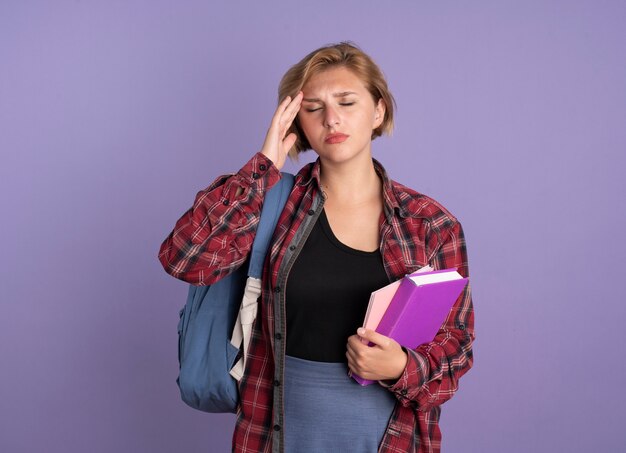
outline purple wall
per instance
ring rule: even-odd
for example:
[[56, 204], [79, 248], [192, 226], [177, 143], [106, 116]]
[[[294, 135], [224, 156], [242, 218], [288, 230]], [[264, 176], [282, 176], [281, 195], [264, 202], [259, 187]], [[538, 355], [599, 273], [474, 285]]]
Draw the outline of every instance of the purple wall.
[[476, 310], [475, 368], [462, 380], [460, 391], [443, 409], [444, 452], [494, 453], [619, 451], [626, 443], [623, 427], [625, 366], [621, 358], [626, 310], [620, 283], [625, 252], [625, 219], [626, 3], [618, 1], [421, 2], [319, 1], [302, 3], [167, 1], [92, 2], [84, 1], [4, 1], [0, 3], [0, 199], [3, 260], [0, 265], [0, 452], [201, 452], [229, 450], [233, 417], [198, 413], [184, 406], [177, 394], [176, 322], [187, 287], [164, 274], [156, 259], [157, 247], [195, 195], [219, 173], [236, 170], [261, 144], [275, 104], [277, 81], [288, 66], [321, 44], [347, 39], [357, 41], [383, 67], [399, 105], [395, 136], [374, 142], [375, 153], [394, 178], [438, 199], [462, 220], [467, 234]]

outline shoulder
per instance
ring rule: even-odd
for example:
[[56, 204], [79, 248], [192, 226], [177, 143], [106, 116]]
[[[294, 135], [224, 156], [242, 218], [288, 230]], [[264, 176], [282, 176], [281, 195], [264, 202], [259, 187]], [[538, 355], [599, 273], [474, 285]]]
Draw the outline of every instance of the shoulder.
[[401, 216], [417, 219], [428, 222], [432, 228], [439, 229], [444, 229], [449, 228], [458, 223], [457, 218], [447, 209], [442, 204], [430, 197], [393, 180], [391, 180], [391, 186], [393, 193], [398, 205]]
[[449, 247], [455, 248], [464, 246], [464, 234], [460, 223], [456, 217], [440, 203], [434, 199], [399, 183], [391, 180], [391, 186], [398, 204], [399, 217], [397, 220], [400, 230], [408, 233], [413, 237], [417, 236], [418, 240], [424, 244], [426, 261], [430, 263], [436, 254], [442, 252], [449, 253]]
[[298, 176], [302, 178], [308, 178], [312, 176], [315, 165], [315, 163], [314, 162], [310, 162], [305, 164], [300, 168], [296, 174], [296, 176]]
[[408, 219], [411, 223], [423, 225], [425, 223], [434, 230], [438, 231], [451, 228], [453, 225], [458, 224], [458, 220], [442, 204], [430, 197], [406, 186], [390, 178], [382, 164], [374, 159], [374, 165], [383, 182], [383, 195], [387, 206], [393, 209], [395, 215], [403, 219]]

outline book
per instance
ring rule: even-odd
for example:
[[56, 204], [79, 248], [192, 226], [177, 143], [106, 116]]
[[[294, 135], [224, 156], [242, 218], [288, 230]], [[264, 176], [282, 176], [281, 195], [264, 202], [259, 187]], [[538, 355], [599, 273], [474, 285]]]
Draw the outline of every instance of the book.
[[[401, 283], [402, 279], [400, 279], [382, 288], [371, 293], [364, 321], [363, 326], [365, 329], [376, 330], [386, 310]], [[417, 271], [408, 275], [416, 275], [420, 273], [433, 271], [433, 269], [428, 265], [421, 268]], [[368, 344], [367, 340], [362, 340], [363, 343]]]
[[[384, 304], [382, 295], [387, 295], [395, 287], [394, 293], [376, 327], [375, 331], [393, 339], [406, 348], [413, 349], [425, 343], [432, 341], [446, 318], [448, 313], [467, 284], [468, 279], [462, 277], [454, 268], [436, 271], [418, 272], [408, 275], [391, 285], [392, 289], [382, 292], [379, 304]], [[352, 376], [360, 385], [368, 385], [374, 382], [360, 377], [352, 372]], [[374, 308], [369, 320], [371, 326], [375, 321], [378, 311]]]

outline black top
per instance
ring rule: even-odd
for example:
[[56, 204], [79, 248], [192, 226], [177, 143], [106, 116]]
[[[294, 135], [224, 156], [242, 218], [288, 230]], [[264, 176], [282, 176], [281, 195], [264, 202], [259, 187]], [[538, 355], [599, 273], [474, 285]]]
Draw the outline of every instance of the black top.
[[321, 214], [289, 274], [286, 289], [286, 305], [287, 333], [286, 354], [308, 360], [327, 362], [348, 362], [345, 354], [348, 337], [356, 333], [356, 329], [362, 326], [371, 292], [388, 284], [389, 280], [385, 272], [380, 251], [367, 252], [354, 249], [343, 244], [333, 234], [323, 209]]

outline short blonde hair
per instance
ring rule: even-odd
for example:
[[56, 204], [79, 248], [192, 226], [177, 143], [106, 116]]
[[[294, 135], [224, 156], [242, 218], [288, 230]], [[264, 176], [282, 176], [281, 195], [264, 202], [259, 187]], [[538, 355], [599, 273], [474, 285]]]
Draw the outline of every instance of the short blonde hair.
[[[349, 42], [341, 42], [341, 43], [325, 46], [311, 52], [299, 62], [290, 68], [281, 79], [278, 90], [279, 103], [287, 96], [295, 97], [312, 76], [334, 67], [344, 67], [352, 71], [364, 84], [372, 96], [375, 103], [382, 99], [385, 105], [385, 114], [381, 125], [372, 131], [372, 140], [384, 134], [392, 134], [395, 101], [389, 89], [385, 78], [381, 70], [371, 58], [353, 43]], [[299, 153], [311, 149], [310, 145], [296, 118], [287, 133], [295, 133], [297, 137], [295, 143], [289, 152], [290, 158], [296, 158]]]

